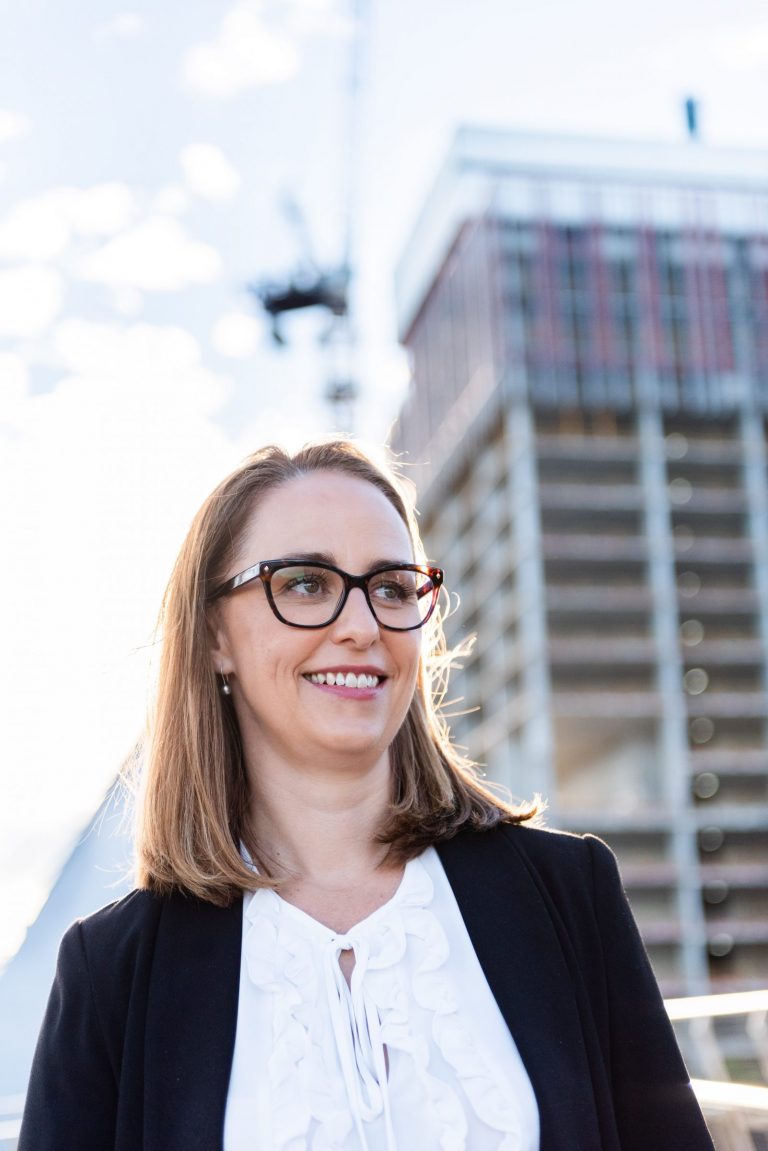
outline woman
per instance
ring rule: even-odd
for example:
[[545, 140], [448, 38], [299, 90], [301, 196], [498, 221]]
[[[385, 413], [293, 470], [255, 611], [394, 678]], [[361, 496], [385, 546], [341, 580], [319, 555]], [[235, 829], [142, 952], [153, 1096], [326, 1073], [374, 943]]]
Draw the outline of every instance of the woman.
[[653, 1151], [712, 1148], [610, 855], [602, 842], [525, 826], [533, 812], [512, 809], [483, 788], [453, 747], [433, 707], [431, 673], [439, 659], [438, 599], [443, 572], [426, 564], [401, 486], [346, 441], [311, 445], [292, 457], [275, 447], [258, 452], [218, 487], [198, 514], [181, 551], [164, 601], [162, 662], [144, 779], [135, 893], [73, 926], [66, 935], [34, 1063], [19, 1151], [243, 1151], [247, 1149], [456, 1149]]

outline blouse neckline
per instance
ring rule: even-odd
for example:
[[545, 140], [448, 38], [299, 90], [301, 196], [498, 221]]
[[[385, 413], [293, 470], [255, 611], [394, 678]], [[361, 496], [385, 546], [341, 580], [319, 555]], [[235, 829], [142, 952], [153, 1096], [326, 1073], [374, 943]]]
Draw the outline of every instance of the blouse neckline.
[[375, 925], [376, 921], [401, 902], [407, 889], [412, 883], [414, 865], [420, 866], [417, 859], [411, 859], [406, 864], [398, 885], [390, 897], [366, 916], [356, 922], [342, 933], [324, 923], [284, 897], [277, 890], [273, 892], [283, 912], [297, 920], [299, 924], [303, 923], [305, 927], [323, 940], [329, 940], [344, 936], [356, 935]]

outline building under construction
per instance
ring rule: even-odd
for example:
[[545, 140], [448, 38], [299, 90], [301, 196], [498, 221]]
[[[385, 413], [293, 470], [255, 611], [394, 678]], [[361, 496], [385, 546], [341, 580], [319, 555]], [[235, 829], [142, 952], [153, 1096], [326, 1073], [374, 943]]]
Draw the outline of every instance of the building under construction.
[[563, 140], [500, 131], [462, 130], [422, 213], [398, 274], [400, 336], [412, 356], [413, 380], [392, 440], [417, 482], [429, 557], [443, 565], [460, 602], [447, 626], [451, 642], [476, 633], [476, 646], [452, 681], [456, 736], [496, 779], [521, 798], [539, 792], [549, 801], [549, 824], [602, 835], [619, 854], [623, 877], [662, 988], [670, 995], [759, 987], [768, 965], [768, 154], [708, 148], [694, 140], [674, 146]]

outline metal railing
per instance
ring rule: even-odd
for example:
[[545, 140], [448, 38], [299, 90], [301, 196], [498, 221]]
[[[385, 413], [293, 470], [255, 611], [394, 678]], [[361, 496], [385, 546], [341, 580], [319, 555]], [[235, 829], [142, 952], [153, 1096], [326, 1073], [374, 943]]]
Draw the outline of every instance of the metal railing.
[[692, 1077], [692, 1084], [705, 1115], [718, 1151], [752, 1151], [768, 1142], [768, 989], [666, 1000], [666, 1006]]

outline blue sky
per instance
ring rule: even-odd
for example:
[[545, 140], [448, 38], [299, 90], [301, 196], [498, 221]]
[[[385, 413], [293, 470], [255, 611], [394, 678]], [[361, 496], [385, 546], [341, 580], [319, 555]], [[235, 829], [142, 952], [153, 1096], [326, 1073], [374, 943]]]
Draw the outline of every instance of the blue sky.
[[94, 809], [142, 724], [155, 611], [178, 544], [195, 508], [216, 480], [250, 449], [274, 437], [296, 443], [331, 426], [323, 395], [334, 353], [316, 342], [323, 325], [313, 316], [295, 318], [287, 351], [275, 352], [244, 285], [294, 268], [303, 252], [280, 204], [287, 193], [300, 204], [318, 261], [333, 264], [343, 249], [348, 181], [348, 70], [357, 11], [361, 59], [353, 192], [354, 324], [357, 340], [345, 363], [361, 383], [356, 428], [371, 444], [382, 441], [404, 391], [408, 369], [395, 341], [392, 271], [457, 123], [487, 123], [560, 133], [681, 140], [683, 96], [700, 97], [704, 141], [768, 148], [768, 24], [763, 0], [647, 2], [641, 7], [600, 0], [511, 3], [500, 0], [359, 0], [217, 0], [0, 2], [0, 530], [5, 545], [0, 584], [4, 636], [0, 704], [0, 960], [16, 947], [80, 825]]

